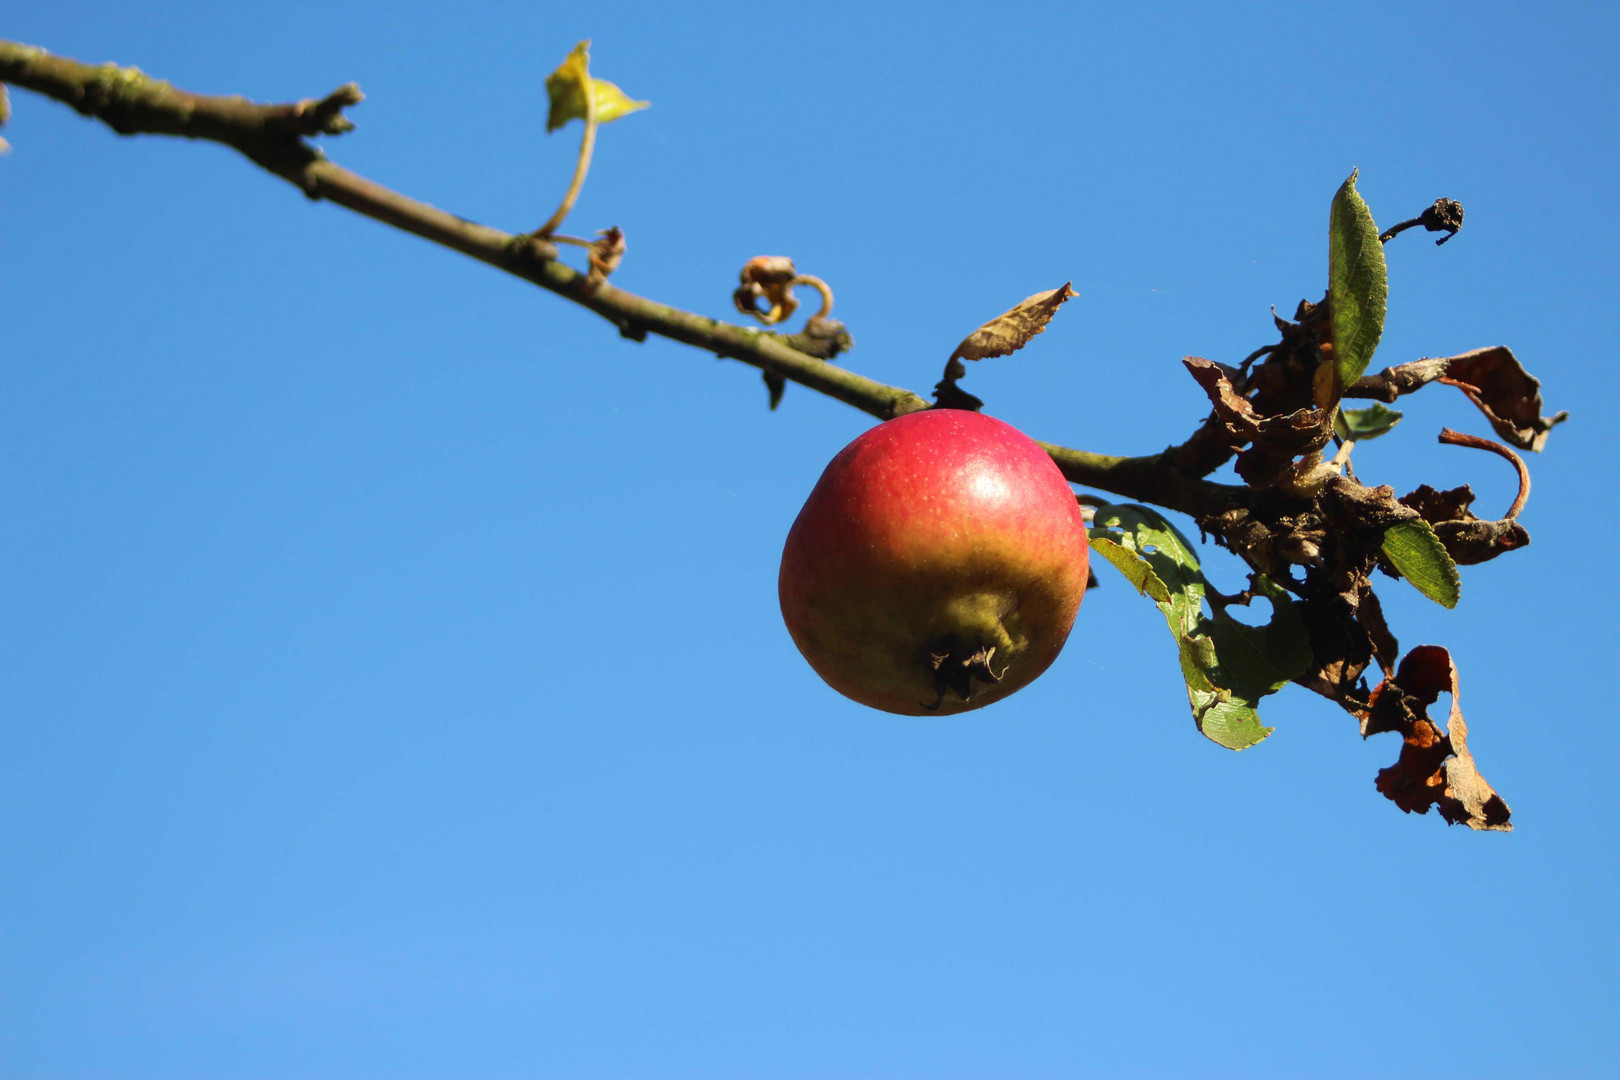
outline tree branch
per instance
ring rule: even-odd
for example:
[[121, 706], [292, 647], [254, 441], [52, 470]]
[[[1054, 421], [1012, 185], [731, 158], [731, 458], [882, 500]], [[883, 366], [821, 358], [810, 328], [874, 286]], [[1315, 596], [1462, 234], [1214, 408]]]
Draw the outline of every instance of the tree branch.
[[[808, 334], [781, 335], [725, 322], [665, 305], [604, 283], [596, 283], [556, 259], [557, 248], [548, 241], [475, 223], [377, 184], [328, 160], [306, 137], [343, 134], [354, 127], [341, 110], [364, 99], [352, 82], [323, 97], [289, 104], [258, 104], [238, 96], [211, 96], [186, 92], [133, 68], [89, 65], [18, 43], [0, 40], [0, 80], [65, 103], [123, 135], [151, 134], [203, 139], [229, 146], [315, 199], [323, 199], [483, 262], [571, 300], [615, 324], [623, 336], [641, 342], [649, 332], [761, 368], [884, 420], [930, 407], [920, 395], [844, 370], [819, 357], [827, 343]], [[1177, 468], [1170, 453], [1140, 457], [1115, 457], [1041, 443], [1070, 481], [1202, 517], [1240, 501], [1245, 489], [1190, 477]]]
[[[1469, 512], [1470, 489], [1436, 492], [1426, 485], [1399, 501], [1390, 487], [1366, 488], [1352, 477], [1321, 476], [1320, 451], [1331, 435], [1331, 417], [1315, 405], [1315, 378], [1331, 335], [1328, 304], [1302, 302], [1294, 323], [1275, 317], [1282, 340], [1257, 351], [1235, 369], [1190, 356], [1184, 362], [1209, 395], [1214, 409], [1185, 442], [1153, 455], [1121, 458], [1040, 442], [1070, 482], [1192, 515], [1201, 530], [1295, 598], [1286, 604], [1309, 648], [1309, 664], [1276, 670], [1364, 719], [1376, 703], [1387, 712], [1434, 700], [1426, 688], [1440, 685], [1437, 662], [1408, 666], [1424, 647], [1402, 660], [1395, 682], [1387, 676], [1399, 651], [1368, 577], [1377, 566], [1391, 569], [1384, 546], [1390, 524], [1420, 519], [1430, 522], [1457, 563], [1481, 562], [1530, 542], [1515, 519], [1529, 490], [1524, 461], [1504, 446], [1447, 432], [1441, 439], [1494, 450], [1513, 462], [1521, 474], [1520, 496], [1502, 521], [1481, 521]], [[332, 163], [309, 139], [353, 130], [342, 110], [363, 100], [358, 87], [348, 83], [322, 98], [277, 105], [188, 93], [132, 68], [87, 65], [27, 46], [0, 40], [0, 124], [6, 120], [4, 84], [11, 83], [63, 102], [125, 135], [152, 134], [203, 139], [227, 145], [304, 192], [491, 265], [595, 312], [635, 342], [654, 334], [763, 369], [774, 406], [785, 379], [834, 398], [882, 420], [931, 407], [921, 395], [847, 371], [829, 362], [849, 342], [840, 325], [824, 318], [831, 294], [823, 288], [824, 311], [798, 334], [778, 334], [683, 311], [617, 288], [605, 280], [622, 248], [622, 236], [593, 245], [590, 276], [561, 263], [553, 237], [509, 233], [462, 218], [387, 188]], [[1536, 451], [1566, 414], [1543, 416], [1540, 386], [1506, 347], [1499, 346], [1442, 358], [1427, 358], [1359, 378], [1344, 396], [1392, 401], [1436, 380], [1462, 389], [1507, 443]], [[1380, 773], [1380, 789], [1405, 810], [1424, 811], [1433, 800], [1415, 798], [1440, 784], [1484, 792], [1499, 804], [1500, 816], [1468, 816], [1475, 828], [1504, 827], [1507, 808], [1474, 771], [1460, 715], [1454, 715], [1452, 742], [1418, 762]], [[1441, 221], [1443, 199], [1422, 219], [1400, 225], [1382, 238], [1418, 224], [1454, 232], [1462, 213]], [[1219, 484], [1205, 478], [1235, 455], [1245, 485]], [[1375, 658], [1387, 672], [1383, 686], [1369, 695], [1363, 673]]]

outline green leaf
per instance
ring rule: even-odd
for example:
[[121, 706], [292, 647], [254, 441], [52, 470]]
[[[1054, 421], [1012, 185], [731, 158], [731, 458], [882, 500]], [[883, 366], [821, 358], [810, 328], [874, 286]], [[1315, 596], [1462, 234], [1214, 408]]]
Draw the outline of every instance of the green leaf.
[[588, 120], [587, 89], [594, 100], [597, 124], [606, 123], [649, 106], [649, 102], [632, 100], [616, 85], [606, 80], [591, 78], [589, 74], [589, 40], [578, 43], [560, 66], [545, 81], [550, 104], [547, 123], [547, 134], [564, 126], [572, 119]]
[[1265, 626], [1253, 626], [1237, 621], [1224, 607], [1214, 606], [1214, 637], [1218, 646], [1220, 669], [1219, 683], [1246, 698], [1255, 699], [1276, 692], [1308, 669], [1312, 658], [1306, 629], [1287, 591], [1263, 575], [1256, 575], [1254, 591], [1272, 603], [1273, 617]]
[[649, 107], [651, 102], [633, 100], [614, 83], [601, 79], [593, 79], [592, 84], [595, 91], [597, 120], [599, 124], [613, 121], [629, 114]]
[[1380, 340], [1386, 311], [1388, 289], [1386, 264], [1378, 230], [1367, 205], [1356, 190], [1357, 171], [1352, 173], [1336, 194], [1330, 212], [1330, 244], [1329, 288], [1336, 384], [1326, 401], [1319, 392], [1318, 405], [1326, 409], [1336, 402], [1344, 390], [1365, 372]]
[[1390, 526], [1385, 532], [1381, 543], [1382, 551], [1394, 568], [1425, 596], [1449, 609], [1455, 607], [1460, 597], [1460, 576], [1455, 562], [1446, 550], [1432, 526], [1425, 520], [1418, 519]]
[[1116, 543], [1105, 529], [1093, 529], [1089, 531], [1091, 550], [1105, 558], [1121, 572], [1140, 594], [1147, 595], [1157, 602], [1169, 602], [1169, 592], [1163, 581], [1154, 573], [1151, 565], [1143, 558]]
[[1097, 509], [1091, 536], [1093, 549], [1119, 569], [1133, 585], [1156, 602], [1175, 640], [1192, 712], [1201, 732], [1222, 746], [1240, 750], [1263, 740], [1273, 730], [1262, 725], [1256, 707], [1260, 698], [1277, 690], [1308, 667], [1311, 658], [1303, 626], [1286, 592], [1260, 575], [1255, 577], [1257, 591], [1273, 603], [1273, 618], [1266, 626], [1252, 627], [1237, 621], [1216, 605], [1213, 617], [1204, 611], [1207, 586], [1192, 544], [1156, 512], [1141, 506], [1104, 506]]
[[1381, 404], [1374, 404], [1368, 408], [1359, 410], [1340, 410], [1335, 419], [1335, 430], [1341, 439], [1348, 441], [1366, 441], [1385, 434], [1398, 424], [1404, 415]]

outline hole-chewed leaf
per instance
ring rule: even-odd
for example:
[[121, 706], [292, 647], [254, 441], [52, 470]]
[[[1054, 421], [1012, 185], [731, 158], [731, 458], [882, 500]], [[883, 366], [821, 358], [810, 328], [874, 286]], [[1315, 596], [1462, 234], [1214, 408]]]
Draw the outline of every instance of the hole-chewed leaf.
[[1143, 557], [1115, 541], [1105, 529], [1095, 529], [1091, 531], [1090, 545], [1091, 551], [1101, 555], [1125, 576], [1140, 594], [1148, 596], [1158, 603], [1169, 603], [1170, 595], [1167, 586], [1154, 572], [1150, 563]]
[[1259, 699], [1274, 692], [1308, 668], [1311, 657], [1304, 628], [1288, 594], [1262, 575], [1254, 575], [1254, 593], [1272, 601], [1273, 618], [1263, 626], [1249, 626], [1227, 615], [1219, 604], [1212, 604], [1214, 615], [1205, 612], [1207, 588], [1193, 545], [1162, 517], [1146, 507], [1105, 505], [1096, 508], [1091, 538], [1092, 548], [1117, 567], [1140, 592], [1155, 600], [1175, 640], [1192, 711], [1201, 732], [1221, 746], [1242, 750], [1264, 739], [1273, 729], [1263, 726], [1256, 710]]

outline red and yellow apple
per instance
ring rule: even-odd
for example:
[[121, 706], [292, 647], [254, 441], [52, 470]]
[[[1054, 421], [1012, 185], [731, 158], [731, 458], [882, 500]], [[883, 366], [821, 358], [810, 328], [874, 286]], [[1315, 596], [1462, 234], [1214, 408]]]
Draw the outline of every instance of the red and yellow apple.
[[1067, 639], [1087, 585], [1089, 549], [1084, 521], [1072, 490], [1049, 455], [1016, 428], [978, 412], [937, 408], [905, 415], [874, 427], [851, 442], [829, 463], [788, 534], [778, 581], [785, 624], [802, 655], [831, 687], [857, 702], [892, 713], [941, 716], [983, 707], [1030, 683], [1053, 662]]

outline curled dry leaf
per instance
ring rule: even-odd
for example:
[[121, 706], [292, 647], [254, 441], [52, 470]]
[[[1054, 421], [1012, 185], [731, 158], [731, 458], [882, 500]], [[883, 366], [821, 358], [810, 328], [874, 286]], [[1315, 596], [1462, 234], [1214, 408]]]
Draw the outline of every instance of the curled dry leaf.
[[1263, 485], [1277, 480], [1298, 455], [1321, 449], [1331, 437], [1331, 428], [1326, 425], [1326, 413], [1315, 407], [1300, 408], [1282, 415], [1262, 416], [1253, 403], [1234, 389], [1236, 370], [1206, 359], [1188, 356], [1182, 362], [1211, 399], [1217, 419], [1224, 427], [1228, 446], [1233, 449], [1254, 444], [1237, 457], [1236, 470], [1250, 485]]
[[1071, 287], [1072, 283], [1066, 282], [1063, 286], [1030, 296], [1013, 308], [983, 325], [962, 341], [949, 359], [975, 360], [1006, 355], [1021, 348], [1044, 330], [1060, 306], [1069, 299], [1078, 295]]
[[1487, 520], [1479, 518], [1470, 508], [1476, 496], [1468, 485], [1442, 491], [1423, 483], [1417, 489], [1399, 499], [1400, 503], [1414, 510], [1434, 527], [1436, 533], [1455, 562], [1460, 565], [1475, 565], [1530, 544], [1530, 537], [1525, 527], [1513, 519]]
[[1477, 519], [1469, 509], [1476, 497], [1470, 486], [1466, 485], [1442, 491], [1422, 483], [1417, 489], [1397, 501], [1416, 511], [1426, 520], [1433, 524], [1444, 522]]
[[1541, 452], [1551, 429], [1568, 418], [1568, 412], [1560, 412], [1551, 417], [1544, 416], [1540, 381], [1528, 373], [1509, 348], [1494, 346], [1448, 357], [1422, 359], [1382, 370], [1379, 374], [1360, 379], [1346, 396], [1373, 398], [1392, 403], [1400, 395], [1415, 391], [1431, 381], [1445, 380], [1461, 389], [1482, 412], [1500, 437], [1517, 448]]
[[1496, 432], [1514, 446], [1540, 452], [1550, 430], [1568, 416], [1564, 411], [1549, 419], [1541, 415], [1543, 405], [1540, 393], [1540, 382], [1526, 371], [1509, 349], [1499, 346], [1454, 356], [1447, 367], [1446, 378], [1456, 383], [1486, 417]]
[[[1413, 648], [1400, 663], [1395, 675], [1387, 677], [1372, 693], [1368, 708], [1361, 713], [1363, 737], [1386, 731], [1398, 731], [1405, 740], [1397, 764], [1378, 772], [1377, 789], [1405, 812], [1426, 813], [1432, 805], [1450, 824], [1463, 823], [1477, 830], [1511, 831], [1510, 809], [1479, 772], [1467, 744], [1467, 728], [1459, 704], [1459, 675], [1453, 659], [1443, 646], [1425, 645]], [[1451, 693], [1451, 712], [1443, 733], [1427, 715], [1427, 709], [1442, 693]]]
[[[749, 260], [740, 271], [740, 283], [733, 295], [734, 304], [740, 313], [751, 315], [766, 325], [775, 325], [790, 317], [799, 305], [791, 292], [797, 273], [791, 258], [783, 256], [759, 256]], [[764, 312], [757, 306], [762, 298], [770, 306]]]
[[1360, 591], [1355, 611], [1356, 621], [1367, 634], [1373, 649], [1373, 654], [1381, 670], [1387, 674], [1394, 671], [1399, 653], [1398, 641], [1387, 624], [1380, 601], [1369, 582], [1362, 581], [1360, 585]]
[[588, 248], [589, 267], [588, 284], [593, 287], [601, 284], [618, 268], [627, 249], [623, 231], [617, 225], [598, 232], [598, 237]]

